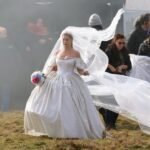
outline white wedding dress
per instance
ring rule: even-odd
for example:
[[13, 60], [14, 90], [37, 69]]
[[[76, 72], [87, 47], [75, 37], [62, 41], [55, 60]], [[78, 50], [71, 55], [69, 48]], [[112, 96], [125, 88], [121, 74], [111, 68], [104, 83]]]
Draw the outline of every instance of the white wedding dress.
[[52, 72], [47, 78], [42, 86], [36, 86], [28, 100], [26, 105], [25, 112], [24, 125], [26, 134], [35, 135], [33, 136], [47, 135], [54, 138], [102, 138], [105, 130], [104, 126], [99, 117], [99, 115], [95, 107], [91, 96], [86, 85], [79, 75], [75, 73], [76, 68], [84, 69], [85, 65], [81, 58], [70, 58], [64, 59], [56, 58], [57, 69], [57, 73], [52, 76]]

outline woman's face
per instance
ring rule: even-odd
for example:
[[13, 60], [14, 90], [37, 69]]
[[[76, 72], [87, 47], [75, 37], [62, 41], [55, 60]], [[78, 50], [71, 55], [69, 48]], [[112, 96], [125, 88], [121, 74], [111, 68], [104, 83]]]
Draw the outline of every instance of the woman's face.
[[64, 47], [71, 48], [72, 46], [72, 40], [69, 36], [65, 35], [63, 37], [63, 43]]
[[124, 48], [125, 44], [125, 39], [118, 39], [118, 41], [117, 39], [115, 43], [117, 48], [119, 50], [120, 50]]

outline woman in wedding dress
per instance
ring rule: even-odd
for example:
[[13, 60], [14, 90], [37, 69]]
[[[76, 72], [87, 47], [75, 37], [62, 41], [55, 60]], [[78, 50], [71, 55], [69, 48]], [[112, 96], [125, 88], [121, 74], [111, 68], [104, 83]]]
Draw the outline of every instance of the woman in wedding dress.
[[86, 71], [86, 65], [80, 56], [80, 53], [73, 48], [73, 34], [65, 32], [61, 36], [61, 41], [63, 45], [61, 49], [56, 52], [53, 57], [53, 63], [50, 67], [48, 72], [46, 74], [46, 80], [42, 86], [36, 86], [32, 92], [27, 102], [25, 110], [24, 123], [25, 133], [31, 135], [35, 136], [46, 135], [50, 137], [57, 138], [103, 138], [105, 134], [105, 128], [93, 103], [92, 98], [84, 82], [79, 75], [88, 75], [88, 71]]

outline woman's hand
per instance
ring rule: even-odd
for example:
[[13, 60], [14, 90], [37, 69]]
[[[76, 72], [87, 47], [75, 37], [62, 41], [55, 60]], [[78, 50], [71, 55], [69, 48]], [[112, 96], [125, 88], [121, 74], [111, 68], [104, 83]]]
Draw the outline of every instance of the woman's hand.
[[114, 73], [118, 70], [116, 68], [109, 64], [108, 67], [111, 71], [112, 72]]
[[85, 76], [89, 75], [89, 73], [86, 69], [84, 72], [83, 70], [83, 75]]
[[124, 70], [129, 68], [128, 67], [127, 65], [122, 65], [122, 69]]
[[85, 76], [89, 75], [89, 72], [86, 70], [81, 69], [77, 69], [80, 75], [84, 75]]
[[122, 65], [118, 67], [117, 68], [117, 72], [122, 73], [123, 71], [124, 70], [125, 70], [129, 67], [126, 65]]
[[117, 71], [116, 68], [113, 67], [109, 69], [113, 72], [116, 72]]
[[51, 70], [51, 71], [55, 71], [56, 73], [57, 69], [57, 66], [53, 66]]
[[55, 65], [56, 66], [51, 66], [45, 74], [45, 78], [46, 77], [52, 72], [56, 72], [57, 70], [57, 66]]

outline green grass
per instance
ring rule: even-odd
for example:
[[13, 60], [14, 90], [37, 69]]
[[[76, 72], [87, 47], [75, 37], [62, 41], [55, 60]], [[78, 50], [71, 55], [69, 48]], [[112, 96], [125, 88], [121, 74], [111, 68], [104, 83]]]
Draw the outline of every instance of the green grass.
[[93, 140], [87, 140], [59, 139], [52, 139], [45, 136], [41, 137], [34, 137], [26, 135], [24, 135], [23, 126], [23, 112], [12, 112], [10, 113], [0, 113], [0, 150], [150, 150], [150, 136], [147, 135], [141, 132], [137, 124], [137, 123], [131, 121], [126, 119], [126, 118], [119, 117], [117, 124], [118, 129], [117, 131], [113, 130], [108, 132], [111, 134], [111, 138], [107, 139], [105, 139], [99, 140], [101, 139]]

